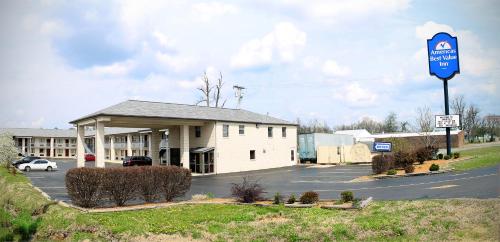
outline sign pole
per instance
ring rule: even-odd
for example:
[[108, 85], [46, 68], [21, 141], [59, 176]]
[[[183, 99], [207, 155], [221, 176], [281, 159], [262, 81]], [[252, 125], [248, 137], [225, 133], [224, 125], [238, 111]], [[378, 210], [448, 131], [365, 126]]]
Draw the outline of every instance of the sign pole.
[[[445, 78], [441, 80], [443, 80], [444, 92], [445, 110], [445, 115], [449, 115], [449, 101], [448, 94], [448, 79]], [[450, 156], [451, 156], [451, 140], [450, 127], [446, 127], [446, 137], [447, 151], [447, 155]]]

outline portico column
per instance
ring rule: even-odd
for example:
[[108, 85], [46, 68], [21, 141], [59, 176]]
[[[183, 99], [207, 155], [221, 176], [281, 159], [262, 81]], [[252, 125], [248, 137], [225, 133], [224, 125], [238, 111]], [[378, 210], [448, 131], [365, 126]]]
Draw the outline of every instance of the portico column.
[[149, 157], [152, 157], [152, 147], [151, 149], [152, 145], [151, 136], [153, 135], [149, 135], [148, 140], [148, 153]]
[[[54, 148], [54, 138], [51, 138], [50, 141], [50, 155], [51, 157], [55, 157]], [[83, 127], [82, 128], [83, 130]]]
[[180, 150], [181, 162], [183, 167], [189, 169], [189, 126], [187, 125], [181, 125], [180, 128]]
[[132, 156], [132, 146], [131, 144], [132, 136], [131, 134], [127, 134], [127, 141], [126, 146], [127, 154], [128, 156]]
[[158, 165], [160, 164], [159, 145], [160, 147], [161, 138], [161, 134], [158, 129], [152, 129], [150, 140], [150, 147], [149, 147], [151, 154], [150, 152], [150, 156], [152, 159], [153, 165]]
[[24, 138], [22, 138], [22, 150], [21, 148], [23, 156], [25, 153], [26, 146], [25, 148], [26, 144], [26, 139]]
[[[77, 167], [85, 167], [85, 156], [84, 158], [85, 153], [85, 149], [84, 144], [85, 143], [84, 138], [85, 137], [84, 132], [84, 126], [77, 125], [77, 145], [76, 149], [77, 153]], [[53, 147], [52, 138], [51, 140], [51, 154], [52, 152], [52, 145]]]
[[112, 136], [110, 136], [110, 160], [113, 161], [117, 158], [116, 157], [114, 145], [114, 137]]
[[105, 167], [105, 160], [104, 133], [104, 124], [101, 122], [97, 121], [96, 123], [95, 142], [95, 166], [98, 167]]
[[139, 148], [139, 155], [142, 156], [143, 156], [143, 135], [141, 134], [139, 134], [139, 139], [140, 143]]

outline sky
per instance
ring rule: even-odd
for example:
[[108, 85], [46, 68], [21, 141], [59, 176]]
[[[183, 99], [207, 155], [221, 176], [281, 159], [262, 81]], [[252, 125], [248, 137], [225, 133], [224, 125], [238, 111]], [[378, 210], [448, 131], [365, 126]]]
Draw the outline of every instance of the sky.
[[481, 109], [481, 115], [500, 114], [500, 62], [496, 57], [500, 55], [500, 1], [471, 1], [350, 0], [340, 1], [319, 0], [303, 1], [288, 0], [276, 1], [66, 1], [50, 0], [36, 1], [0, 1], [0, 91], [0, 127], [71, 128], [69, 121], [129, 99], [190, 104], [195, 104], [201, 94], [195, 89], [201, 85], [201, 76], [205, 71], [213, 82], [221, 72], [225, 83], [223, 91], [227, 109], [237, 106], [233, 84], [246, 87], [241, 108], [291, 121], [299, 118], [304, 121], [318, 119], [332, 126], [357, 122], [366, 116], [381, 121], [392, 111], [401, 119], [414, 123], [417, 107], [430, 106], [434, 114], [444, 114], [443, 82], [428, 73], [426, 40], [442, 30], [458, 38], [461, 73], [449, 81], [450, 98], [463, 94], [468, 103], [474, 103]]

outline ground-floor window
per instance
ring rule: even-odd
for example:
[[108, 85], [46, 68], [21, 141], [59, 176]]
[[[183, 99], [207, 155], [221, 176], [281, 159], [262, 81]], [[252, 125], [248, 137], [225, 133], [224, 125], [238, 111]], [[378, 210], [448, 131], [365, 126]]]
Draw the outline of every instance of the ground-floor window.
[[255, 155], [255, 150], [250, 150], [250, 160], [255, 160], [256, 154]]
[[206, 152], [204, 153], [190, 153], [190, 168], [191, 172], [196, 173], [200, 173], [204, 174], [209, 173], [214, 173], [214, 153], [212, 152]]
[[294, 155], [294, 150], [291, 150], [291, 161], [294, 161], [294, 159], [295, 153]]

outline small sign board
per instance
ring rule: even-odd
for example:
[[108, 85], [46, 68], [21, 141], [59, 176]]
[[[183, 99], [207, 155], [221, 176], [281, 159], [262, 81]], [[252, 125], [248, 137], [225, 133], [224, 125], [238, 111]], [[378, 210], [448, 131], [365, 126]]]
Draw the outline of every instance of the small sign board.
[[373, 147], [373, 151], [378, 152], [391, 152], [392, 150], [392, 143], [390, 142], [374, 142]]
[[453, 128], [461, 126], [460, 123], [460, 116], [458, 115], [436, 115], [435, 118], [435, 127], [438, 128]]
[[428, 58], [430, 75], [434, 75], [442, 79], [451, 79], [456, 73], [460, 73], [458, 47], [457, 38], [452, 36], [447, 33], [441, 32], [434, 35], [431, 39], [427, 40]]

